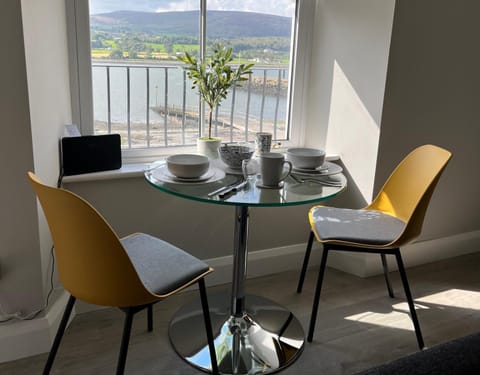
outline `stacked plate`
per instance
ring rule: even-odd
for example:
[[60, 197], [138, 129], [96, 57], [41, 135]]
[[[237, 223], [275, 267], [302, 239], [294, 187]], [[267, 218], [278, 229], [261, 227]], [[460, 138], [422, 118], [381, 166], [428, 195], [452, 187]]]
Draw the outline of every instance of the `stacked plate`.
[[213, 182], [221, 179], [225, 177], [225, 172], [218, 168], [211, 166], [209, 168], [206, 172], [198, 177], [188, 178], [181, 177], [173, 175], [168, 169], [166, 164], [162, 164], [150, 171], [151, 176], [157, 180], [163, 182], [182, 184], [200, 184]]
[[289, 148], [286, 153], [287, 159], [291, 161], [293, 166], [292, 173], [300, 175], [313, 176], [326, 176], [341, 173], [343, 168], [336, 164], [326, 161], [325, 160], [325, 152], [322, 150], [311, 148]]
[[181, 183], [190, 184], [212, 182], [224, 177], [225, 173], [219, 169], [210, 165], [209, 159], [206, 156], [194, 154], [177, 154], [168, 157], [165, 162], [161, 162], [158, 166], [149, 171], [150, 175], [159, 181], [173, 183]]
[[320, 166], [316, 168], [299, 168], [293, 167], [291, 172], [299, 175], [312, 176], [328, 176], [340, 173], [343, 171], [342, 167], [334, 163], [326, 161]]

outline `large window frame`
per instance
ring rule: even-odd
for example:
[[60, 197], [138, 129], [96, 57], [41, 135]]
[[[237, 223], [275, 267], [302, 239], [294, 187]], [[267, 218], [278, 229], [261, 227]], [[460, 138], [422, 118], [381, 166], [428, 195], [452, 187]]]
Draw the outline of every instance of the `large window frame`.
[[[66, 4], [70, 70], [70, 77], [72, 116], [73, 121], [79, 128], [81, 134], [86, 135], [94, 134], [94, 116], [92, 86], [92, 68], [90, 46], [89, 5], [87, 0], [65, 0]], [[306, 122], [306, 94], [308, 78], [310, 67], [310, 56], [315, 8], [315, 0], [296, 0], [297, 4], [293, 32], [290, 68], [291, 83], [289, 84], [287, 118], [289, 132], [287, 141], [282, 141], [281, 147], [299, 146], [305, 144]], [[176, 152], [186, 152], [194, 150], [191, 146], [174, 147], [176, 148], [162, 147], [122, 150], [123, 163], [150, 162], [156, 158]]]

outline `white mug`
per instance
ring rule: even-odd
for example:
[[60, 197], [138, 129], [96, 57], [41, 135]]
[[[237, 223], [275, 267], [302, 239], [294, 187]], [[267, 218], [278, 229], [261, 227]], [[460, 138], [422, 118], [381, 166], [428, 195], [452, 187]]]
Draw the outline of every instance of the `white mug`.
[[[260, 172], [262, 181], [261, 184], [266, 187], [279, 187], [281, 181], [285, 180], [291, 172], [292, 168], [292, 164], [290, 161], [286, 160], [284, 155], [280, 153], [267, 152], [260, 155]], [[288, 170], [285, 174], [284, 169], [284, 165], [288, 165]]]

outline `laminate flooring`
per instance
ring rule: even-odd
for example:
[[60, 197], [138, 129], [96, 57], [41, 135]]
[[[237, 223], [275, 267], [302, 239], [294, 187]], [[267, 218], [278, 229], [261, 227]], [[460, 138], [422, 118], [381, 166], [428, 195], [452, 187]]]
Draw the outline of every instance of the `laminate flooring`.
[[[299, 359], [280, 373], [287, 375], [310, 374], [351, 374], [416, 352], [418, 348], [398, 272], [392, 272], [392, 280], [396, 296], [392, 299], [388, 297], [383, 275], [363, 279], [327, 267], [320, 304], [314, 341], [307, 344]], [[408, 276], [426, 346], [431, 346], [480, 331], [480, 252], [407, 269]], [[114, 374], [123, 325], [124, 314], [116, 309], [104, 309], [77, 315], [67, 330], [53, 367], [52, 374]], [[179, 358], [171, 347], [167, 334], [169, 321], [178, 307], [198, 296], [198, 291], [188, 291], [154, 305], [154, 332], [148, 333], [146, 329], [146, 314], [142, 311], [135, 316], [125, 374], [203, 374]], [[317, 270], [316, 266], [308, 271], [303, 293], [299, 295], [295, 292], [299, 272], [289, 272], [248, 280], [247, 291], [271, 299], [289, 308], [307, 330]], [[29, 375], [41, 373], [48, 354], [43, 354], [11, 362], [0, 364], [0, 375]], [[224, 291], [229, 292], [229, 285], [208, 288], [208, 294]]]

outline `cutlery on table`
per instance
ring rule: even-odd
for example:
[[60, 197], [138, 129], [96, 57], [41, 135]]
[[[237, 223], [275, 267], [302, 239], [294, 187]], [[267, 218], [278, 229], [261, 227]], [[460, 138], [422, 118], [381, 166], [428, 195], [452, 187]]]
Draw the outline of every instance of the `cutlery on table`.
[[297, 176], [299, 175], [290, 174], [290, 177], [295, 181], [299, 183], [303, 183], [308, 182], [316, 183], [327, 186], [337, 187], [341, 187], [342, 183], [337, 181], [329, 180], [323, 180], [315, 178], [304, 178]]
[[218, 189], [207, 194], [208, 197], [212, 197], [219, 194], [231, 191], [232, 189], [238, 187], [236, 186], [242, 184], [246, 181], [242, 180], [240, 181], [236, 181], [228, 185], [222, 187]]
[[242, 181], [226, 190], [217, 195], [221, 198], [223, 198], [230, 194], [241, 190], [247, 185], [248, 181], [244, 180], [242, 180]]

